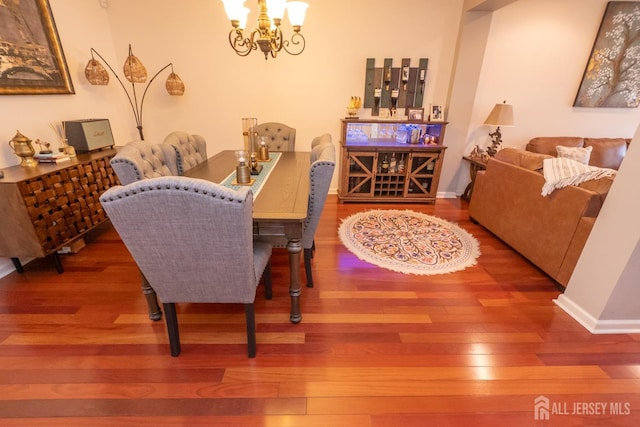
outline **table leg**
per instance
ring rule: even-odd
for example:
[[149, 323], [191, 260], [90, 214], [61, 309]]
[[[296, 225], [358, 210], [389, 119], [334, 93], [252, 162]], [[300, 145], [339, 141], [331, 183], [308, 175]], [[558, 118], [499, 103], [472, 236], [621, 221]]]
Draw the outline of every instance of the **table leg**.
[[471, 162], [469, 171], [470, 173], [470, 181], [468, 185], [466, 187], [461, 197], [463, 200], [470, 201], [473, 189], [475, 183], [476, 175], [478, 170], [484, 169], [472, 163]]
[[148, 307], [149, 318], [154, 321], [160, 320], [162, 317], [162, 312], [158, 304], [156, 295], [155, 291], [151, 286], [142, 272], [140, 272], [142, 280], [141, 285], [143, 294], [145, 297]]
[[287, 246], [289, 257], [290, 280], [289, 293], [290, 291], [291, 304], [290, 321], [295, 324], [299, 323], [302, 319], [300, 308], [300, 304], [301, 286], [299, 274], [300, 264], [300, 254], [302, 251], [301, 241], [299, 239], [293, 240], [294, 239], [288, 241]]

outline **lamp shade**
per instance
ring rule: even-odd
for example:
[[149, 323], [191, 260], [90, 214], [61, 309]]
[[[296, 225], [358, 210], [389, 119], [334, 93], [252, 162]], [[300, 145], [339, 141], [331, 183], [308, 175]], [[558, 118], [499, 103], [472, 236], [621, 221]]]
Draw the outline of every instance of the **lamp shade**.
[[185, 88], [184, 82], [183, 82], [178, 75], [173, 72], [171, 72], [168, 77], [165, 84], [166, 89], [169, 94], [173, 96], [181, 96], [184, 94]]
[[96, 59], [90, 59], [85, 69], [85, 76], [89, 82], [93, 85], [107, 85], [109, 81], [109, 76], [107, 71]]
[[506, 104], [506, 100], [503, 104], [496, 104], [483, 124], [493, 126], [500, 126], [507, 127], [514, 126], [513, 114], [513, 110], [512, 105]]
[[305, 18], [306, 10], [309, 6], [307, 3], [298, 1], [291, 1], [287, 3], [287, 11], [289, 20], [291, 25], [301, 27], [303, 24]]
[[287, 0], [266, 0], [267, 10], [268, 15], [271, 20], [278, 19], [282, 20], [284, 16], [287, 3]]
[[147, 78], [147, 73], [146, 69], [139, 59], [135, 56], [130, 52], [130, 53], [125, 62], [123, 69], [124, 74], [128, 81], [134, 83], [144, 83]]
[[246, 0], [221, 0], [224, 6], [226, 14], [230, 20], [235, 20], [240, 21], [243, 13], [243, 9], [245, 8], [244, 4]]

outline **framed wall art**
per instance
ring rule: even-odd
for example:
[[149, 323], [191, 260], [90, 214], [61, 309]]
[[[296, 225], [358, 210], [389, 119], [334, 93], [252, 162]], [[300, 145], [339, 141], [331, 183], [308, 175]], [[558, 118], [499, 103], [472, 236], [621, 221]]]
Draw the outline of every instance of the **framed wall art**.
[[630, 1], [610, 1], [607, 5], [602, 21], [583, 75], [582, 81], [574, 102], [574, 107], [632, 108], [637, 107], [640, 101], [640, 2]]
[[63, 94], [73, 94], [74, 90], [49, 3], [47, 0], [22, 0], [20, 1], [5, 1], [0, 9], [0, 95]]

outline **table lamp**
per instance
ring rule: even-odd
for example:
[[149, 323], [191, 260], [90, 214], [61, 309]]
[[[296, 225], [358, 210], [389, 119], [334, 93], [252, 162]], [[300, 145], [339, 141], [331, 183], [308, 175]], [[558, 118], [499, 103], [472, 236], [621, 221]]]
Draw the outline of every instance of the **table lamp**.
[[487, 148], [487, 153], [493, 157], [499, 151], [502, 140], [502, 136], [500, 130], [500, 126], [506, 127], [510, 127], [514, 126], [513, 113], [512, 105], [508, 104], [507, 105], [505, 100], [502, 104], [496, 104], [483, 124], [491, 126], [497, 126], [496, 131], [488, 134], [492, 139], [492, 143], [490, 147]]

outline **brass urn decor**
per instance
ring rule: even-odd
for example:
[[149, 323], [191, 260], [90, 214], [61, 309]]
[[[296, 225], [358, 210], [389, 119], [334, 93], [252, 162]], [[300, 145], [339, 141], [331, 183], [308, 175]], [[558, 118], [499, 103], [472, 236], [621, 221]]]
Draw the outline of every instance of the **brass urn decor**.
[[17, 131], [16, 135], [9, 141], [9, 145], [13, 150], [16, 155], [21, 158], [21, 166], [29, 167], [33, 167], [37, 165], [35, 158], [34, 160], [35, 150], [31, 144], [31, 140], [29, 139], [18, 131]]

